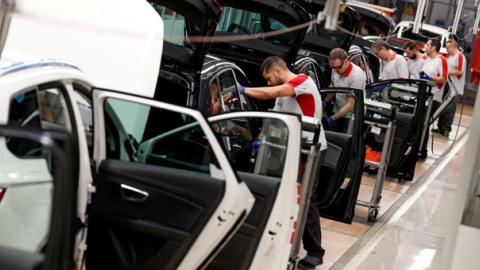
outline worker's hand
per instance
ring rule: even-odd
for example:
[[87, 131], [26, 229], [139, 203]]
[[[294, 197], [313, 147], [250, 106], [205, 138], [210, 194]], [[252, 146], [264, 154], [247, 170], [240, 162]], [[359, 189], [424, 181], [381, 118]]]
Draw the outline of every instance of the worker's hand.
[[327, 118], [327, 123], [329, 127], [334, 121], [333, 117], [331, 116]]
[[432, 80], [432, 77], [427, 74], [423, 73], [420, 73], [420, 79], [431, 80]]
[[260, 139], [256, 138], [258, 139], [255, 139], [252, 143], [252, 148], [254, 153], [256, 153], [258, 151], [260, 144]]
[[236, 96], [236, 92], [235, 89], [232, 89], [230, 92], [232, 95], [233, 96], [235, 97]]
[[322, 103], [323, 107], [326, 107], [328, 102], [326, 101], [328, 100], [322, 100]]
[[237, 85], [238, 91], [242, 93], [242, 95], [245, 91], [246, 87], [242, 85], [239, 83], [237, 83]]
[[383, 85], [379, 85], [374, 87], [374, 91], [375, 91], [379, 92], [384, 90], [386, 88], [387, 84], [381, 84]]

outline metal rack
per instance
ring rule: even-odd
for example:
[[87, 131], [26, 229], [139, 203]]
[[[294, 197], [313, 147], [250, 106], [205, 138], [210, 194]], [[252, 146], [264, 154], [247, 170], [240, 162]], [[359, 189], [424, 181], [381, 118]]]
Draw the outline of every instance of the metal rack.
[[287, 269], [296, 269], [296, 263], [299, 258], [298, 256], [310, 203], [310, 199], [312, 192], [316, 169], [318, 164], [318, 159], [320, 154], [321, 144], [319, 141], [321, 126], [318, 119], [302, 116], [302, 145], [301, 152], [302, 154], [301, 161], [305, 168], [303, 175], [300, 175], [298, 180], [299, 184], [299, 210], [297, 218], [297, 223], [290, 253], [289, 262]]
[[368, 221], [375, 221], [379, 211], [382, 191], [383, 189], [383, 183], [385, 179], [389, 161], [396, 125], [395, 117], [397, 109], [389, 104], [368, 100], [365, 101], [366, 111], [364, 123], [370, 127], [370, 132], [380, 135], [383, 132], [385, 135], [382, 147], [382, 154], [379, 162], [375, 162], [370, 160], [365, 160], [365, 165], [374, 168], [378, 168], [376, 175], [376, 179], [372, 196], [369, 202], [357, 200], [357, 205], [363, 206], [368, 208]]

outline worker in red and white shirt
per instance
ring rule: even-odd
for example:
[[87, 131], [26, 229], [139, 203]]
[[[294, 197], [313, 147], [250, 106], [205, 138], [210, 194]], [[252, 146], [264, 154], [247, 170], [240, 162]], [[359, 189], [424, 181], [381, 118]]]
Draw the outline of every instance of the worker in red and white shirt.
[[[243, 92], [248, 96], [259, 99], [269, 99], [276, 98], [274, 110], [277, 111], [295, 113], [317, 118], [320, 122], [322, 115], [322, 100], [316, 85], [312, 79], [306, 75], [297, 75], [291, 72], [287, 67], [285, 62], [280, 58], [276, 56], [269, 56], [262, 64], [260, 71], [266, 80], [269, 87], [242, 88]], [[321, 242], [321, 230], [318, 205], [316, 201], [318, 184], [322, 165], [326, 155], [327, 143], [323, 127], [321, 127], [320, 136], [321, 152], [317, 166], [316, 176], [313, 185], [304, 233], [302, 238], [304, 247], [308, 255], [299, 262], [299, 268], [310, 269], [322, 264], [325, 251], [322, 247]]]
[[451, 39], [446, 42], [446, 48], [449, 55], [447, 59], [449, 80], [448, 82], [449, 86], [457, 91], [457, 95], [454, 99], [440, 116], [437, 124], [438, 128], [433, 130], [433, 131], [442, 135], [448, 137], [451, 130], [451, 126], [453, 122], [456, 110], [456, 106], [464, 92], [465, 80], [466, 66], [467, 64], [465, 56], [459, 51], [458, 44], [455, 40]]
[[423, 54], [418, 50], [418, 46], [416, 42], [412, 41], [408, 41], [404, 46], [405, 52], [408, 58], [407, 61], [408, 70], [409, 74], [409, 79], [420, 79], [420, 75], [419, 74], [423, 69], [424, 63], [425, 65], [425, 60], [428, 59], [428, 56]]
[[406, 59], [402, 56], [391, 50], [389, 44], [383, 40], [379, 39], [374, 42], [371, 47], [372, 51], [379, 59], [383, 61], [383, 69], [381, 77], [382, 80], [399, 79], [406, 79], [409, 77], [408, 72], [408, 67]]
[[[442, 96], [445, 86], [446, 81], [447, 83], [448, 68], [447, 59], [439, 53], [440, 45], [440, 39], [428, 39], [426, 46], [426, 52], [429, 57], [425, 62], [422, 72], [420, 75], [420, 79], [430, 80], [436, 83], [432, 88], [433, 100], [432, 108], [430, 118], [440, 105], [442, 101]], [[429, 130], [427, 129], [423, 147], [421, 149], [420, 158], [427, 158], [427, 150]]]
[[[364, 101], [366, 97], [365, 90], [366, 80], [366, 76], [363, 70], [358, 66], [350, 62], [346, 51], [340, 48], [334, 48], [329, 55], [329, 63], [332, 70], [332, 75], [330, 87], [341, 87], [358, 89], [363, 90]], [[324, 102], [325, 106], [335, 95], [335, 102], [333, 108], [333, 115], [327, 117], [327, 124], [330, 130], [344, 133], [348, 133], [348, 129], [352, 118], [352, 111], [355, 104], [355, 100], [353, 96], [345, 93], [338, 93], [336, 94], [332, 93], [326, 95]]]

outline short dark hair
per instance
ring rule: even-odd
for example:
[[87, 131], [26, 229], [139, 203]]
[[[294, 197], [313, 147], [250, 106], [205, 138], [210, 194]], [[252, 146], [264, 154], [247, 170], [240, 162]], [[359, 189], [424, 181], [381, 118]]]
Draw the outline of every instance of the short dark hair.
[[431, 38], [427, 40], [431, 41], [431, 45], [432, 47], [434, 46], [436, 47], [436, 51], [439, 52], [440, 50], [441, 44], [439, 39], [435, 38]]
[[404, 49], [408, 49], [407, 48], [412, 51], [415, 49], [419, 50], [418, 49], [418, 46], [416, 42], [412, 41], [408, 41], [404, 46]]
[[373, 49], [377, 49], [375, 50], [379, 51], [383, 48], [382, 47], [388, 50], [390, 50], [390, 48], [389, 44], [385, 41], [381, 39], [378, 39], [374, 42], [373, 43], [371, 47]]
[[266, 73], [270, 72], [272, 68], [277, 67], [278, 67], [285, 70], [287, 67], [285, 61], [281, 58], [277, 56], [270, 56], [264, 60], [260, 68], [260, 73], [262, 76], [265, 71]]
[[448, 39], [450, 40], [446, 41], [446, 44], [451, 43], [454, 47], [458, 49], [459, 46], [457, 41], [453, 39]]
[[339, 59], [343, 62], [344, 61], [348, 58], [347, 52], [344, 49], [340, 48], [336, 48], [332, 50], [331, 51], [328, 59], [329, 63], [333, 62], [335, 59]]

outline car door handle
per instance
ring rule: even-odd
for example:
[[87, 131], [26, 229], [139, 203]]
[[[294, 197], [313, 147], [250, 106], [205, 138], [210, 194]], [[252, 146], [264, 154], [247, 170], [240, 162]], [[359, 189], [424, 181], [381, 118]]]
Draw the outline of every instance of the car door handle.
[[123, 198], [129, 201], [134, 202], [143, 202], [149, 197], [148, 193], [139, 189], [129, 186], [130, 185], [121, 184], [120, 189], [121, 194]]

